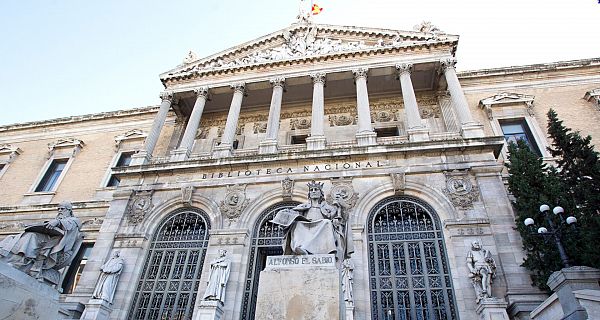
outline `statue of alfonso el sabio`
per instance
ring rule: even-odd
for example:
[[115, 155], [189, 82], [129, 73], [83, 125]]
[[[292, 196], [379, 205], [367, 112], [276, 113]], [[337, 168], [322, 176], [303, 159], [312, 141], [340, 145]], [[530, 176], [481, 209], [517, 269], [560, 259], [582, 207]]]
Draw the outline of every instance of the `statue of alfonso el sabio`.
[[45, 222], [28, 226], [21, 234], [9, 236], [0, 242], [0, 259], [17, 269], [43, 282], [45, 281], [51, 284], [58, 284], [60, 279], [59, 270], [69, 265], [79, 249], [84, 237], [80, 231], [82, 225], [79, 219], [73, 215], [71, 202], [65, 201], [59, 204], [57, 217]]
[[340, 267], [345, 259], [349, 259], [354, 250], [350, 225], [348, 221], [348, 214], [343, 199], [334, 199], [332, 205], [325, 201], [322, 183], [318, 183], [313, 180], [308, 185], [308, 202], [297, 206], [292, 209], [284, 209], [278, 212], [271, 222], [284, 227], [285, 233], [283, 241], [283, 249], [284, 255], [334, 254], [336, 258], [336, 264]]

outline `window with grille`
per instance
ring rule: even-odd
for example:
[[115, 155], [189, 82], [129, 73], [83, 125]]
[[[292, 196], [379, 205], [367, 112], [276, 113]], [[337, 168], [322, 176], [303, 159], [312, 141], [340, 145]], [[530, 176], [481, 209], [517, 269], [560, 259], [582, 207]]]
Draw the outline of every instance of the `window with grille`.
[[452, 286], [452, 280], [446, 256], [444, 242], [439, 220], [431, 207], [418, 199], [406, 196], [395, 196], [380, 201], [369, 214], [368, 227], [369, 266], [371, 306], [371, 319], [376, 320], [458, 320]]
[[267, 256], [278, 255], [283, 255], [282, 242], [284, 234], [283, 228], [270, 222], [280, 210], [294, 208], [300, 203], [290, 201], [280, 203], [270, 207], [262, 213], [260, 218], [255, 225], [252, 236], [248, 267], [244, 287], [245, 288], [242, 309], [240, 319], [245, 320], [255, 319], [256, 300], [258, 292], [258, 283], [260, 272], [265, 268]]
[[208, 244], [208, 231], [210, 227], [207, 214], [198, 209], [180, 209], [165, 219], [160, 225], [152, 240], [135, 293], [128, 319], [145, 320], [156, 320], [161, 319], [178, 320], [191, 319], [200, 281], [206, 248]]
[[64, 170], [69, 159], [65, 158], [63, 159], [54, 159], [51, 163], [39, 184], [38, 185], [35, 190], [35, 192], [49, 192], [54, 190], [59, 179], [61, 175]]

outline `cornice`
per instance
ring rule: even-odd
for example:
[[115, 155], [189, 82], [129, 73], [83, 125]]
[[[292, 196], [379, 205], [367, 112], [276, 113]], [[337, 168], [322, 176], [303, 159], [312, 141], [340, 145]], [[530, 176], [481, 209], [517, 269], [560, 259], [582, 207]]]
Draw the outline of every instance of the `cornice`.
[[530, 73], [534, 72], [557, 71], [557, 70], [572, 69], [588, 67], [600, 67], [600, 58], [591, 58], [589, 59], [585, 59], [562, 61], [547, 63], [516, 66], [502, 67], [486, 69], [462, 71], [457, 73], [459, 79], [476, 78], [482, 77], [501, 76]]
[[126, 117], [143, 114], [153, 113], [157, 111], [159, 107], [157, 106], [148, 106], [139, 108], [120, 110], [76, 116], [58, 118], [46, 120], [29, 122], [4, 125], [0, 125], [0, 132], [4, 132], [12, 130], [30, 129], [32, 128], [66, 124], [82, 122], [86, 121], [99, 120], [110, 118]]

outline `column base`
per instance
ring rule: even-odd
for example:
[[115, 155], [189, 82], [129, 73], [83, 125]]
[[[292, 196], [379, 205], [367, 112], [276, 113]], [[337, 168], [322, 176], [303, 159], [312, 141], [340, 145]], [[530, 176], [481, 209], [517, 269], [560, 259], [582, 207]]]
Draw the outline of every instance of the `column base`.
[[306, 138], [307, 150], [320, 150], [325, 149], [326, 144], [326, 140], [325, 136], [313, 136]]
[[151, 155], [147, 154], [148, 153], [144, 150], [142, 150], [137, 153], [132, 155], [130, 165], [142, 165], [146, 164], [150, 162]]
[[477, 308], [476, 307], [476, 312], [481, 320], [510, 320], [506, 311], [508, 304], [504, 299], [496, 298], [484, 298], [481, 299]]
[[264, 140], [259, 143], [259, 154], [277, 153], [278, 149], [277, 148], [277, 140]]
[[354, 320], [354, 309], [355, 309], [354, 305], [349, 303], [346, 300], [345, 311], [345, 320]]
[[223, 306], [222, 302], [215, 300], [203, 300], [197, 308], [195, 313], [194, 320], [220, 320], [223, 315]]
[[90, 299], [86, 305], [85, 304], [85, 309], [80, 319], [83, 320], [108, 320], [112, 309], [107, 301], [99, 299]]
[[429, 133], [429, 129], [423, 127], [421, 128], [416, 128], [408, 129], [407, 131], [410, 143], [411, 142], [416, 142], [429, 141], [430, 139]]
[[376, 132], [370, 131], [363, 131], [365, 132], [360, 132], [356, 133], [356, 141], [357, 139], [358, 146], [365, 146], [376, 145], [376, 139], [377, 135]]
[[190, 152], [188, 149], [182, 148], [183, 149], [178, 149], [171, 151], [170, 158], [171, 161], [184, 161], [188, 159], [190, 154]]
[[232, 156], [233, 146], [231, 145], [225, 145], [221, 144], [223, 145], [215, 146], [213, 149], [213, 157], [218, 158], [223, 158], [230, 157]]
[[469, 123], [461, 125], [461, 135], [465, 138], [477, 138], [484, 137], [485, 133], [484, 135], [483, 125], [478, 123]]

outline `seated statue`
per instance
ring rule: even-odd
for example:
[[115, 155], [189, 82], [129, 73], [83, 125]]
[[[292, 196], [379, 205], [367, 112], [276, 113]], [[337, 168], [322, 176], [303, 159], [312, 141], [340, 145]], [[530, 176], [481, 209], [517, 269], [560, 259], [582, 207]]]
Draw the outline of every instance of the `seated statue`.
[[283, 241], [283, 250], [285, 255], [331, 254], [335, 254], [338, 266], [354, 252], [350, 229], [343, 209], [343, 205], [336, 201], [331, 205], [325, 201], [323, 190], [323, 184], [312, 181], [308, 185], [309, 189], [308, 196], [309, 201], [290, 209], [281, 210], [271, 222], [285, 227], [285, 235]]
[[56, 218], [46, 222], [29, 226], [21, 234], [9, 236], [0, 242], [0, 259], [18, 269], [41, 281], [46, 280], [53, 284], [58, 284], [60, 276], [58, 270], [69, 265], [76, 254], [82, 242], [83, 237], [80, 231], [81, 223], [78, 218], [73, 216], [71, 203], [66, 201], [58, 204], [58, 214]]

